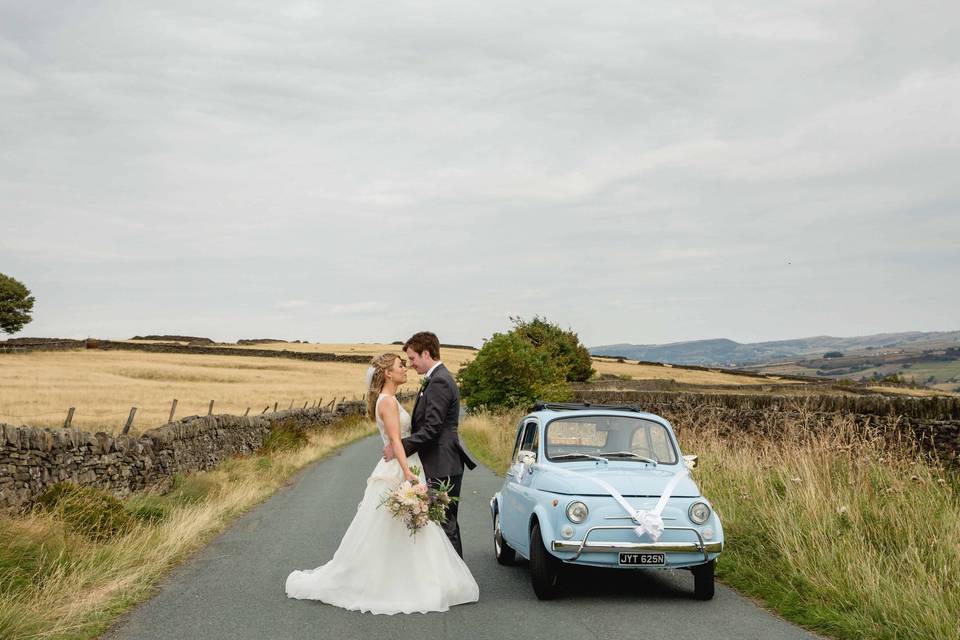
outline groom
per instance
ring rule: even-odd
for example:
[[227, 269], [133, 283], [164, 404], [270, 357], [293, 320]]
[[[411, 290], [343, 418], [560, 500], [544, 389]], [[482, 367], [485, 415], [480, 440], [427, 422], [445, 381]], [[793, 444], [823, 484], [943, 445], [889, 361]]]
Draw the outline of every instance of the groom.
[[[460, 496], [464, 464], [470, 469], [476, 468], [476, 463], [459, 440], [458, 429], [460, 403], [459, 390], [452, 376], [440, 360], [440, 345], [437, 336], [430, 332], [418, 332], [403, 345], [411, 366], [424, 378], [414, 406], [411, 421], [411, 436], [401, 439], [406, 455], [418, 454], [429, 485], [447, 481], [453, 485], [448, 495], [455, 498]], [[447, 521], [442, 527], [458, 554], [463, 557], [462, 547], [457, 519], [459, 505], [457, 500], [448, 506]], [[384, 449], [384, 460], [393, 459], [392, 445], [388, 444]]]

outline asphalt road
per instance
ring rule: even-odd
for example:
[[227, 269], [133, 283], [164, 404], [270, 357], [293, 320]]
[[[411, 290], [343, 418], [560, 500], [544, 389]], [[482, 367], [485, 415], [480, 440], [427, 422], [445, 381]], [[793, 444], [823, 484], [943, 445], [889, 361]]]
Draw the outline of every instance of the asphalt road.
[[706, 603], [692, 599], [693, 577], [689, 572], [577, 571], [571, 575], [571, 593], [562, 599], [542, 603], [533, 595], [526, 564], [504, 568], [494, 561], [488, 501], [502, 481], [484, 467], [465, 474], [460, 515], [465, 558], [480, 587], [480, 602], [451, 608], [448, 612], [386, 616], [342, 610], [320, 602], [286, 598], [284, 581], [291, 570], [315, 567], [330, 560], [363, 495], [366, 479], [382, 452], [379, 436], [372, 436], [343, 449], [338, 453], [300, 471], [268, 501], [250, 510], [185, 564], [172, 571], [153, 598], [127, 613], [101, 637], [105, 639], [285, 639], [418, 638], [497, 639], [508, 638], [564, 640], [598, 637], [621, 638], [734, 638], [738, 640], [806, 638], [816, 637], [775, 617], [718, 583], [715, 599]]

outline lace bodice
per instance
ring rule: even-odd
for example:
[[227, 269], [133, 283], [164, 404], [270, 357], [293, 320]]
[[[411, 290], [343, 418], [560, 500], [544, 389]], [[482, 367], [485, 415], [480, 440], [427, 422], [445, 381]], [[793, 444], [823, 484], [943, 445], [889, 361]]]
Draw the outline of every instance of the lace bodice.
[[[403, 406], [398, 403], [400, 424], [400, 434], [401, 438], [409, 436], [411, 432], [411, 419], [409, 413], [405, 410]], [[388, 394], [381, 393], [378, 398], [375, 406], [376, 420], [377, 426], [384, 444], [388, 444], [388, 439], [385, 433], [384, 425], [377, 411], [379, 406], [380, 400]]]

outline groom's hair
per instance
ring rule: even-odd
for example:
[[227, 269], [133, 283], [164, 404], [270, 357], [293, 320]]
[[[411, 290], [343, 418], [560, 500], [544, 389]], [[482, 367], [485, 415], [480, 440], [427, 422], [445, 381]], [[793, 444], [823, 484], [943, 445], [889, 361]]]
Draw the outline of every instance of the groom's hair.
[[407, 348], [412, 348], [418, 355], [427, 350], [433, 360], [439, 360], [440, 356], [440, 343], [435, 333], [423, 331], [415, 334], [407, 340], [403, 347], [404, 352]]

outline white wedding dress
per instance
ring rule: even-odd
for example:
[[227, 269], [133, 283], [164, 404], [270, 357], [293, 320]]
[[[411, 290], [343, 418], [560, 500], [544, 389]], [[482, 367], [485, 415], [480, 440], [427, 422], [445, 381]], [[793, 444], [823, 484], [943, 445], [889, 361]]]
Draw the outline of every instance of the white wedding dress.
[[[285, 592], [290, 598], [320, 600], [342, 608], [381, 614], [445, 611], [451, 606], [479, 600], [479, 588], [468, 567], [459, 556], [439, 525], [431, 522], [412, 537], [403, 523], [393, 517], [385, 507], [379, 507], [382, 496], [403, 481], [403, 473], [396, 459], [385, 461], [381, 458], [368, 478], [364, 495], [357, 512], [342, 538], [339, 547], [329, 562], [314, 569], [292, 571], [286, 579]], [[410, 435], [410, 415], [400, 406], [401, 438]], [[409, 466], [420, 465], [419, 456], [415, 453], [407, 458]], [[388, 441], [378, 414], [376, 422], [385, 445]], [[377, 401], [378, 406], [385, 394], [381, 394]], [[421, 468], [420, 479], [426, 481]]]

